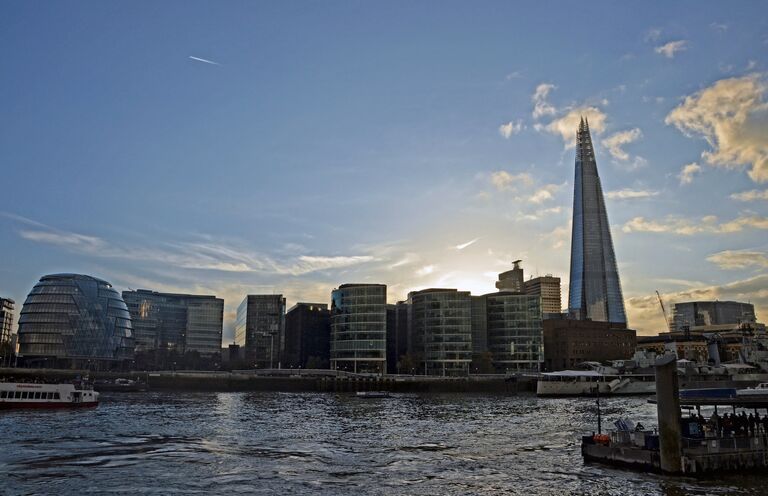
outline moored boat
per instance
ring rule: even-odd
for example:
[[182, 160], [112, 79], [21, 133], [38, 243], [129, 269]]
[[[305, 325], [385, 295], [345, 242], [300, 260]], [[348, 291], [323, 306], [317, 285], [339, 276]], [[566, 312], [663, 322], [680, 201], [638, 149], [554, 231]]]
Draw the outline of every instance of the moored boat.
[[99, 393], [95, 391], [89, 386], [82, 384], [55, 384], [0, 382], [0, 409], [25, 408], [60, 408], [83, 407], [93, 407], [98, 405]]
[[563, 370], [565, 371], [541, 373], [537, 382], [537, 396], [584, 396], [598, 393], [602, 395], [639, 395], [655, 393], [655, 377], [651, 374], [631, 374], [621, 375], [605, 374], [592, 370]]
[[764, 397], [768, 398], [768, 383], [761, 383], [753, 388], [740, 389], [736, 390], [736, 396], [741, 397]]
[[364, 398], [368, 399], [377, 398], [387, 398], [391, 396], [390, 392], [384, 391], [358, 391], [356, 394], [358, 398]]

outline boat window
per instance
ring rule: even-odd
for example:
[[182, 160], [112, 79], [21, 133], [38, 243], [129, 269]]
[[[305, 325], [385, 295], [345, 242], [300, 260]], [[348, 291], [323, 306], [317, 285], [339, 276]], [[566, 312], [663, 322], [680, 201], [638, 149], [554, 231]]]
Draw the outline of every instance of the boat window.
[[7, 398], [7, 393], [9, 392], [5, 391], [0, 391], [0, 398]]
[[54, 399], [58, 400], [60, 399], [60, 395], [59, 392], [55, 392], [54, 395]]
[[41, 392], [35, 392], [34, 395], [34, 399], [40, 399], [41, 397]]
[[28, 392], [26, 391], [22, 391], [21, 394], [21, 399], [28, 399]]
[[47, 399], [53, 399], [54, 393], [52, 392], [48, 392], [47, 395]]

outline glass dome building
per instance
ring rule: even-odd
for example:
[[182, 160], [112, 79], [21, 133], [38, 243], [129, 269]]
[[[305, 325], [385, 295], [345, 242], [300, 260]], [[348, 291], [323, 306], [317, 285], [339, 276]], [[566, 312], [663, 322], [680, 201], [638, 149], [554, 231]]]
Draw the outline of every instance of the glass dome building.
[[21, 310], [18, 329], [20, 358], [26, 366], [73, 368], [114, 368], [123, 366], [133, 359], [134, 341], [130, 314], [120, 294], [106, 281], [85, 275], [73, 274], [56, 274], [42, 277], [29, 294]]

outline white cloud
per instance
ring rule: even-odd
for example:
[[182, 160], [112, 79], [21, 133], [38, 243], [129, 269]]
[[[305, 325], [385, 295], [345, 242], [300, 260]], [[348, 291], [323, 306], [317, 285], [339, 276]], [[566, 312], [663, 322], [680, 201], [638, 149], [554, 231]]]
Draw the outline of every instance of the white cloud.
[[576, 135], [581, 118], [584, 117], [588, 119], [589, 123], [590, 131], [597, 134], [601, 134], [605, 129], [606, 114], [596, 107], [590, 106], [570, 108], [563, 116], [554, 120], [544, 127], [545, 130], [553, 134], [561, 136], [567, 149], [575, 147]]
[[510, 80], [522, 78], [523, 74], [523, 71], [519, 70], [518, 71], [514, 71], [510, 73], [508, 73], [505, 77], [505, 79], [509, 81]]
[[427, 265], [423, 267], [422, 267], [416, 271], [416, 275], [422, 277], [433, 273], [435, 269], [435, 265]]
[[282, 268], [281, 273], [289, 273], [293, 275], [300, 275], [316, 271], [348, 267], [351, 266], [369, 262], [376, 259], [372, 256], [367, 255], [351, 256], [308, 256], [304, 255], [299, 257], [297, 262], [289, 266]]
[[193, 56], [189, 56], [189, 59], [199, 62], [200, 62], [212, 65], [220, 65], [219, 63], [211, 60], [206, 59]]
[[682, 166], [681, 171], [678, 175], [681, 185], [689, 184], [693, 182], [694, 176], [700, 174], [702, 168], [696, 163], [692, 163]]
[[606, 192], [604, 196], [608, 199], [619, 199], [617, 200], [631, 199], [646, 198], [653, 197], [659, 195], [659, 191], [643, 190], [634, 190], [625, 188], [620, 190]]
[[736, 200], [745, 202], [763, 200], [768, 200], [768, 190], [750, 190], [730, 195], [731, 198]]
[[629, 160], [630, 156], [623, 148], [623, 146], [636, 141], [642, 137], [642, 131], [638, 128], [634, 128], [629, 130], [618, 132], [603, 140], [602, 143], [608, 150], [611, 155], [616, 159], [624, 161]]
[[676, 53], [683, 51], [687, 49], [688, 41], [686, 40], [678, 40], [676, 41], [671, 41], [663, 45], [655, 47], [654, 51], [659, 54], [671, 59], [675, 57]]
[[556, 112], [556, 108], [547, 101], [547, 97], [552, 90], [557, 88], [555, 85], [547, 83], [542, 83], [537, 86], [533, 95], [532, 100], [534, 104], [534, 109], [532, 113], [533, 118], [536, 119], [548, 115], [554, 115]]
[[710, 27], [717, 31], [721, 33], [723, 33], [727, 31], [729, 26], [724, 23], [720, 23], [714, 22], [710, 24]]
[[511, 121], [501, 125], [498, 130], [501, 136], [508, 139], [513, 135], [518, 133], [522, 131], [524, 127], [522, 120], [518, 120], [515, 122]]
[[657, 42], [660, 37], [662, 32], [661, 29], [657, 28], [651, 28], [645, 33], [647, 34], [644, 36], [644, 40], [647, 44], [647, 42]]
[[33, 241], [62, 246], [79, 249], [88, 252], [95, 252], [107, 245], [103, 240], [97, 237], [90, 236], [69, 232], [57, 231], [49, 230], [45, 231], [41, 230], [22, 230], [19, 233], [22, 238]]
[[453, 248], [457, 250], [463, 250], [468, 247], [474, 244], [478, 241], [480, 240], [480, 238], [476, 238], [467, 242], [454, 246]]
[[754, 74], [746, 77], [719, 80], [711, 86], [685, 98], [684, 102], [670, 112], [664, 121], [668, 124], [672, 124], [689, 137], [700, 136], [706, 140], [712, 151], [703, 151], [702, 156], [709, 164], [729, 168], [750, 166], [749, 175], [756, 182], [768, 182], [768, 104], [763, 100], [767, 87], [764, 81]]
[[721, 268], [726, 269], [742, 269], [751, 267], [768, 268], [768, 256], [767, 252], [743, 250], [726, 250], [710, 255], [707, 260], [716, 264]]
[[491, 181], [498, 191], [511, 190], [515, 189], [519, 186], [523, 186], [527, 187], [532, 185], [534, 181], [531, 175], [527, 173], [511, 174], [509, 172], [501, 170], [502, 171], [496, 171], [491, 174]]
[[698, 234], [725, 234], [739, 232], [749, 228], [758, 229], [768, 229], [768, 218], [755, 215], [742, 216], [730, 221], [719, 223], [716, 216], [706, 216], [699, 219], [688, 219], [676, 216], [668, 216], [662, 220], [648, 220], [643, 217], [635, 217], [626, 223], [622, 228], [624, 233], [639, 232], [668, 233], [688, 236]]
[[528, 199], [531, 203], [538, 204], [554, 199], [554, 193], [560, 189], [563, 185], [553, 184], [546, 184], [541, 187], [534, 192]]

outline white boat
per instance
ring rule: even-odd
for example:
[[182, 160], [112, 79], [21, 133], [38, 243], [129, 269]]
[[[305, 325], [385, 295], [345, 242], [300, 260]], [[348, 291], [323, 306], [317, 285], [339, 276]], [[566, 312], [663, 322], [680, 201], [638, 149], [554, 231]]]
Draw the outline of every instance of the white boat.
[[761, 383], [753, 388], [740, 389], [736, 390], [737, 397], [768, 397], [768, 383]]
[[655, 374], [626, 374], [622, 375], [604, 374], [595, 370], [563, 370], [563, 371], [543, 373], [539, 375], [537, 383], [537, 396], [579, 396], [594, 395], [598, 392], [602, 395], [638, 395], [655, 393]]
[[386, 398], [391, 397], [391, 393], [384, 391], [358, 391], [356, 394], [358, 398], [364, 398], [368, 399], [375, 398]]
[[93, 407], [98, 405], [99, 393], [93, 390], [91, 386], [70, 384], [48, 384], [0, 382], [0, 409], [23, 408], [60, 408], [83, 407]]

